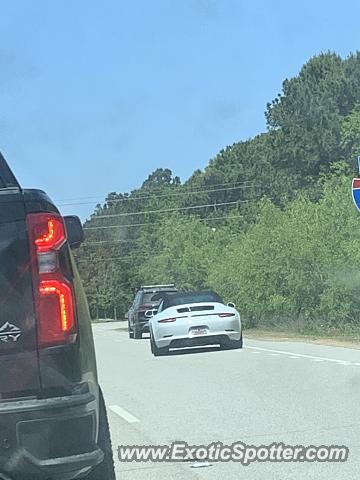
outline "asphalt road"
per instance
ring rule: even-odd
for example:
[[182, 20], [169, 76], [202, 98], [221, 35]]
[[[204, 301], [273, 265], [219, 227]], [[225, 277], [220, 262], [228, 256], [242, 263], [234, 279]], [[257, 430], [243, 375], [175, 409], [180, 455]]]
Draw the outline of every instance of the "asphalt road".
[[[300, 343], [246, 340], [244, 350], [229, 351], [209, 350], [155, 358], [150, 354], [149, 339], [130, 340], [126, 332], [120, 330], [117, 323], [94, 325], [100, 381], [104, 391], [111, 427], [118, 480], [208, 480], [249, 480], [302, 480], [336, 480], [357, 478], [360, 470], [360, 350]], [[227, 444], [239, 441], [255, 445], [279, 442], [294, 445], [347, 445], [351, 451], [347, 463], [254, 463], [246, 467], [236, 463], [120, 463], [115, 453], [118, 445], [168, 444], [176, 440], [182, 440], [192, 444], [209, 444], [217, 440]]]

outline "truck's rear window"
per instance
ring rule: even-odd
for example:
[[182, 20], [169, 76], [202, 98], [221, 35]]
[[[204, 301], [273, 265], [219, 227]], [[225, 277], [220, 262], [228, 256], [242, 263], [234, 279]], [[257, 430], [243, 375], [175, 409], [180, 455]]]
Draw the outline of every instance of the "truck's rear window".
[[159, 304], [164, 295], [171, 295], [176, 293], [178, 292], [170, 291], [160, 291], [158, 292], [150, 292], [144, 293], [142, 303], [146, 304], [147, 303], [155, 304]]

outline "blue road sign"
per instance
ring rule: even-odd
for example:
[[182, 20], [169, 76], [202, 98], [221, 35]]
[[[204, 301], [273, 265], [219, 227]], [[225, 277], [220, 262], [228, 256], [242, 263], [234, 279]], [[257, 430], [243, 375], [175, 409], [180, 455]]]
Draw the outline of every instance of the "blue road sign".
[[352, 194], [353, 200], [358, 210], [360, 211], [360, 178], [354, 178], [352, 182]]

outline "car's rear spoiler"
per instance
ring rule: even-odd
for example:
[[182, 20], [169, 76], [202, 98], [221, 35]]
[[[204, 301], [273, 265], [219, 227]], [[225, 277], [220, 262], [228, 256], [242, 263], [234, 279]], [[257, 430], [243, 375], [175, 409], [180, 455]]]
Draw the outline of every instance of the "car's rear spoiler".
[[162, 285], [143, 285], [139, 288], [144, 289], [148, 289], [165, 288], [175, 288], [175, 284], [166, 284]]
[[17, 180], [0, 151], [0, 189], [3, 188], [15, 188], [20, 190], [21, 189], [20, 185]]

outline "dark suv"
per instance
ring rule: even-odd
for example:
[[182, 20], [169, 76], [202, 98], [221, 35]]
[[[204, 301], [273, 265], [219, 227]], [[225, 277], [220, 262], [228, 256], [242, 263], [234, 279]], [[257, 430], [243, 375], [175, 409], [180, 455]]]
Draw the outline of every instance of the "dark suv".
[[156, 314], [156, 308], [160, 303], [163, 294], [168, 294], [175, 293], [178, 291], [174, 284], [169, 285], [156, 285], [142, 286], [137, 292], [133, 303], [128, 313], [128, 325], [129, 337], [137, 339], [142, 338], [142, 334], [150, 332], [148, 323], [150, 317], [145, 314], [151, 311]]
[[0, 478], [23, 480], [27, 479], [46, 480], [68, 480], [83, 477], [89, 480], [115, 480], [111, 443], [105, 405], [98, 381], [90, 317], [87, 303], [71, 249], [79, 246], [83, 239], [82, 225], [77, 217], [62, 217], [51, 199], [43, 191], [22, 189], [0, 153]]

